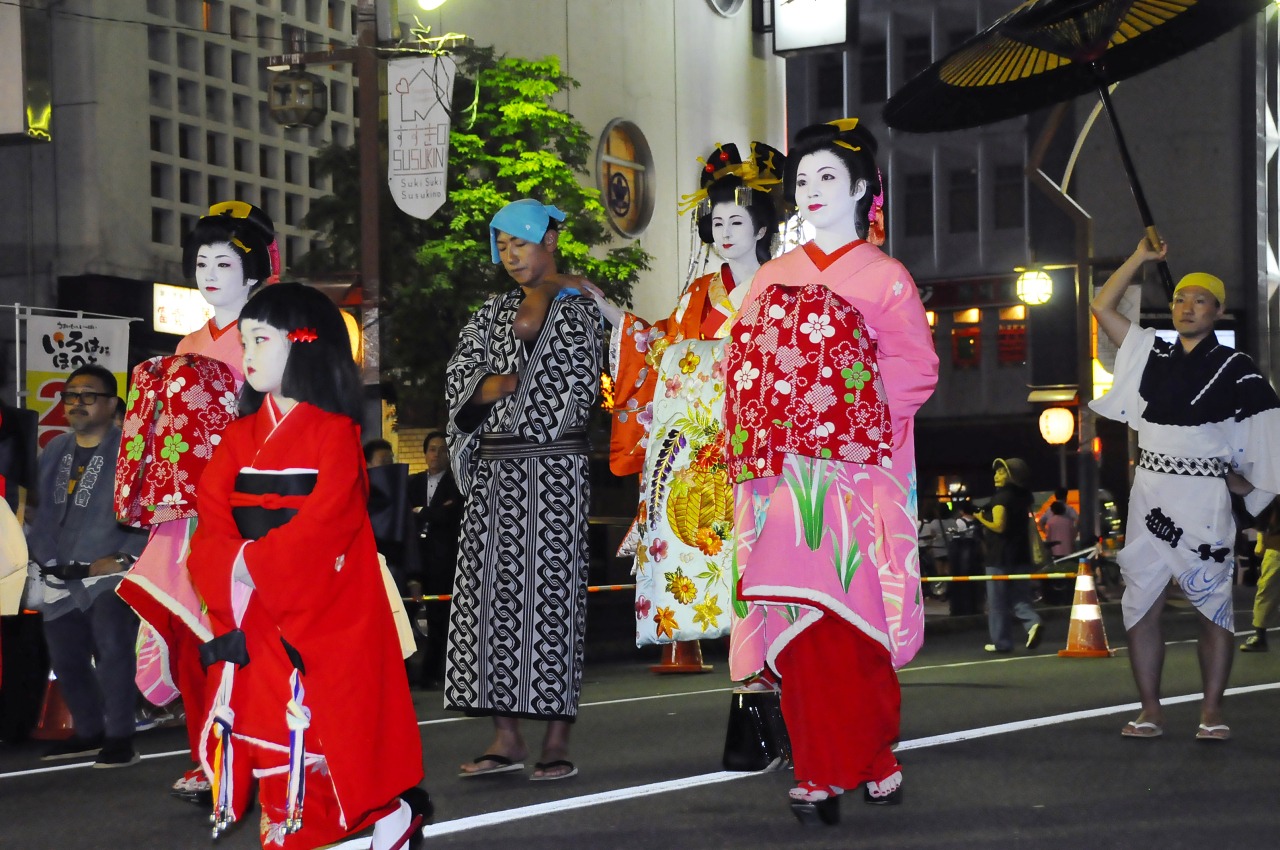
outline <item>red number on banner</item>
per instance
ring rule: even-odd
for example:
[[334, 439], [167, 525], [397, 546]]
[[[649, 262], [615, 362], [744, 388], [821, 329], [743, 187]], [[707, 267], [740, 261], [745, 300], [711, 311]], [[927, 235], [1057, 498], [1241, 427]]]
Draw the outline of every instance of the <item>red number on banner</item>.
[[52, 439], [69, 430], [69, 425], [65, 417], [65, 412], [60, 400], [60, 393], [66, 383], [63, 379], [54, 379], [41, 385], [37, 391], [37, 398], [43, 402], [48, 401], [53, 403], [41, 414], [38, 423], [38, 445], [42, 450]]

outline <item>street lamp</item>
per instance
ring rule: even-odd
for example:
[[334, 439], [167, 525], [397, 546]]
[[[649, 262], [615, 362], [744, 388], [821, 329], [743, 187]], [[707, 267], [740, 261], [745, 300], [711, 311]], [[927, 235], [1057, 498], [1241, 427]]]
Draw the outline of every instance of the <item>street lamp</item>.
[[1071, 439], [1075, 430], [1075, 416], [1069, 409], [1060, 407], [1051, 407], [1042, 412], [1039, 419], [1039, 425], [1042, 436], [1046, 442], [1059, 447], [1060, 473], [1060, 484], [1064, 489], [1067, 485], [1067, 472], [1066, 445]]
[[1053, 280], [1046, 271], [1036, 268], [1022, 269], [1016, 281], [1016, 295], [1024, 303], [1032, 306], [1043, 305], [1050, 300], [1053, 290]]

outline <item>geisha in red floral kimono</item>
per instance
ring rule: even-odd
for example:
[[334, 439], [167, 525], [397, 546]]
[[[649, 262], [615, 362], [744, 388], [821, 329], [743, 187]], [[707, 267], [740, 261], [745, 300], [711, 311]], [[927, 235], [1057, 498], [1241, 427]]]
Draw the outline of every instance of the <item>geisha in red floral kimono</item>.
[[155, 705], [167, 705], [182, 694], [193, 767], [171, 785], [170, 794], [187, 801], [207, 806], [211, 785], [198, 763], [198, 742], [206, 698], [198, 645], [212, 636], [202, 603], [187, 574], [186, 560], [196, 523], [196, 494], [200, 477], [224, 429], [235, 417], [243, 357], [237, 323], [242, 308], [259, 284], [274, 281], [280, 269], [272, 221], [263, 211], [247, 203], [233, 201], [215, 204], [183, 240], [183, 268], [214, 312], [208, 322], [179, 341], [175, 356], [150, 358], [133, 369], [115, 483], [116, 512], [123, 522], [151, 529], [147, 546], [116, 591], [141, 617], [136, 680], [140, 691]]
[[241, 418], [227, 429], [200, 483], [198, 524], [187, 566], [207, 606], [214, 637], [199, 650], [208, 670], [210, 700], [202, 734], [201, 762], [213, 781], [214, 835], [245, 816], [256, 781], [263, 847], [317, 848], [370, 831], [373, 850], [418, 846], [430, 801], [416, 785], [423, 778], [422, 749], [399, 643], [367, 513], [367, 484], [358, 423], [362, 393], [345, 326], [336, 307], [319, 291], [297, 284], [281, 284], [260, 290], [246, 305], [239, 320], [246, 382], [240, 401]]
[[756, 275], [732, 329], [725, 363], [729, 475], [734, 482], [740, 597], [782, 611], [788, 627], [769, 636], [765, 663], [782, 678], [782, 711], [790, 734], [797, 786], [790, 791], [793, 810], [802, 819], [838, 820], [838, 797], [846, 789], [862, 785], [867, 803], [899, 803], [903, 775], [891, 748], [899, 734], [900, 694], [896, 670], [913, 658], [923, 639], [923, 618], [916, 539], [916, 479], [912, 419], [936, 385], [938, 363], [923, 305], [909, 271], [865, 239], [879, 212], [874, 201], [882, 192], [872, 137], [852, 118], [802, 129], [788, 155], [785, 195], [814, 233], [813, 240], [765, 264]]
[[670, 317], [651, 323], [606, 301], [598, 289], [586, 286], [613, 327], [609, 352], [614, 391], [610, 466], [615, 475], [642, 474], [637, 520], [624, 546], [635, 553], [637, 645], [718, 638], [733, 633], [735, 646], [730, 655], [730, 677], [742, 681], [762, 673], [762, 651], [738, 652], [740, 634], [748, 645], [762, 629], [764, 612], [734, 601], [733, 560], [734, 547], [732, 490], [726, 471], [723, 423], [725, 336], [761, 264], [770, 258], [780, 210], [782, 154], [762, 142], [753, 142], [745, 161], [734, 144], [718, 145], [702, 164], [699, 191], [686, 197], [682, 211], [691, 211], [698, 239], [720, 258], [714, 270], [690, 282]]

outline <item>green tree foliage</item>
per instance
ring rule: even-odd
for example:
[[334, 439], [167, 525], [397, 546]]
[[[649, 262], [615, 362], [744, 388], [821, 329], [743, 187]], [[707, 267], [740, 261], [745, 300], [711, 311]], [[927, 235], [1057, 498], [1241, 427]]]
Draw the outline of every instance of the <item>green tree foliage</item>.
[[[601, 286], [615, 303], [630, 303], [631, 288], [651, 259], [638, 242], [613, 245], [598, 191], [581, 185], [594, 142], [584, 127], [569, 113], [553, 105], [554, 98], [579, 84], [563, 73], [556, 56], [534, 61], [495, 55], [493, 48], [464, 47], [454, 53], [459, 69], [455, 83], [446, 203], [428, 220], [421, 221], [398, 211], [385, 187], [381, 194], [384, 379], [396, 385], [401, 421], [408, 425], [436, 424], [444, 421], [443, 392], [445, 366], [467, 317], [490, 296], [516, 285], [490, 257], [488, 222], [505, 203], [527, 196], [556, 205], [568, 214], [559, 242], [559, 270], [580, 274]], [[317, 230], [325, 241], [294, 265], [296, 274], [315, 274], [359, 268], [358, 156], [354, 147], [329, 146], [319, 152], [315, 163], [321, 173], [332, 176], [332, 194], [313, 203], [303, 225]]]

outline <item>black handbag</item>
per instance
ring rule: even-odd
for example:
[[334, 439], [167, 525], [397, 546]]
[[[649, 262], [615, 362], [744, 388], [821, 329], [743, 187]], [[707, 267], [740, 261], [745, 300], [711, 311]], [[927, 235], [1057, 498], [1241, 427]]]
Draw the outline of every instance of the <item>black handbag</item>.
[[780, 694], [773, 690], [757, 691], [737, 691], [733, 693], [722, 763], [725, 769], [731, 771], [760, 771], [774, 766], [781, 767], [791, 763], [791, 747], [780, 705]]

